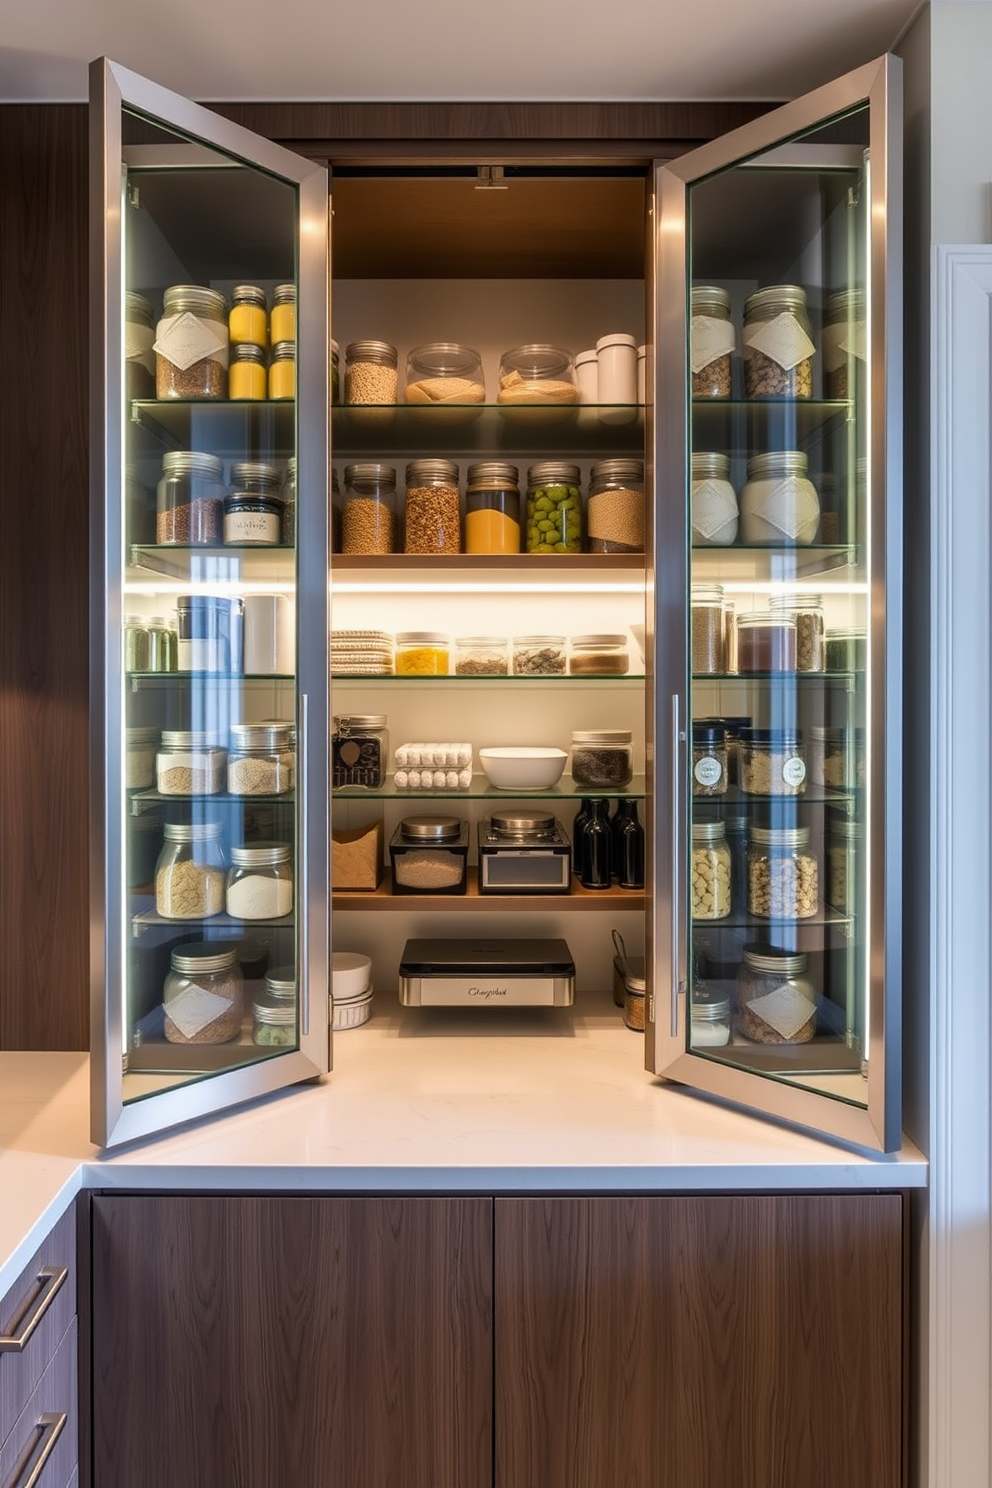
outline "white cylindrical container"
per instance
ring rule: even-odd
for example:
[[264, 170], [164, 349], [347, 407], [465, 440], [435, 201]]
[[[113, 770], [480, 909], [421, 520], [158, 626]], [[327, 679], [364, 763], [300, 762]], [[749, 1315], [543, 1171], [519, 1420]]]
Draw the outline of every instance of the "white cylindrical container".
[[575, 372], [579, 393], [579, 401], [583, 404], [596, 404], [599, 400], [598, 388], [599, 384], [598, 354], [596, 349], [592, 348], [577, 353], [574, 360]]
[[600, 419], [607, 423], [630, 422], [636, 415], [637, 393], [637, 344], [635, 336], [624, 333], [612, 333], [597, 340], [598, 382], [598, 395], [601, 406]]
[[244, 603], [244, 638], [245, 672], [254, 675], [292, 675], [295, 670], [294, 622], [293, 603], [288, 596], [281, 594], [256, 594], [246, 596]]

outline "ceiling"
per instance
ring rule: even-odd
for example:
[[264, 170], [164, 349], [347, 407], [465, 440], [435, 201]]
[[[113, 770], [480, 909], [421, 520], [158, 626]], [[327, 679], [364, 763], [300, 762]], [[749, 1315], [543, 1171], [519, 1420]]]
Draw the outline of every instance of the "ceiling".
[[72, 101], [86, 98], [86, 63], [104, 54], [178, 92], [202, 101], [275, 99], [356, 101], [465, 100], [774, 100], [791, 98], [893, 47], [920, 5], [920, 0], [624, 0], [497, 0], [490, 12], [464, 0], [323, 0], [284, 0], [275, 8], [262, 0], [6, 0], [0, 38], [0, 101]]

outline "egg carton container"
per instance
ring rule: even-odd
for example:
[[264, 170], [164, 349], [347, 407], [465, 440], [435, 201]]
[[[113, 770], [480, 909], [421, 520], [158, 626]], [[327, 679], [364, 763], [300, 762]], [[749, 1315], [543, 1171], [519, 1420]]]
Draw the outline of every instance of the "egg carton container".
[[473, 747], [469, 742], [416, 741], [398, 745], [394, 751], [395, 768], [392, 780], [396, 788], [413, 792], [446, 791], [468, 791], [471, 787], [473, 771]]

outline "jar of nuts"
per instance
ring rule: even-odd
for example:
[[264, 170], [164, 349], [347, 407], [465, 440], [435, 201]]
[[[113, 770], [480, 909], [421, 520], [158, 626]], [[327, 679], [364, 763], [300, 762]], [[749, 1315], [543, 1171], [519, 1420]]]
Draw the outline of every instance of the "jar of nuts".
[[346, 490], [342, 516], [342, 551], [346, 554], [388, 554], [396, 551], [397, 543], [396, 488], [396, 472], [393, 466], [376, 462], [363, 462], [346, 466], [344, 473]]
[[459, 553], [461, 549], [459, 469], [455, 461], [433, 458], [411, 461], [406, 468], [406, 491], [404, 551], [410, 554]]
[[822, 597], [818, 594], [787, 593], [782, 595], [772, 596], [769, 601], [769, 609], [773, 615], [785, 615], [794, 619], [796, 626], [796, 671], [804, 673], [819, 673], [825, 669], [824, 620]]
[[694, 721], [692, 727], [693, 762], [692, 769], [692, 793], [696, 796], [726, 795], [728, 785], [728, 759], [725, 726], [719, 721]]
[[730, 481], [730, 460], [728, 455], [717, 451], [693, 452], [691, 459], [691, 511], [692, 543], [696, 546], [720, 546], [732, 544], [736, 539], [738, 531], [739, 512], [737, 495]]
[[863, 824], [838, 811], [828, 812], [825, 842], [825, 854], [827, 878], [825, 896], [827, 903], [841, 914], [852, 916], [858, 912], [859, 867], [864, 833]]
[[797, 450], [777, 450], [753, 456], [747, 462], [747, 480], [741, 494], [740, 517], [740, 538], [743, 544], [760, 546], [807, 545], [816, 542], [820, 518], [820, 503], [816, 488], [808, 476], [808, 461], [805, 453]]
[[398, 358], [396, 348], [386, 342], [377, 340], [358, 340], [346, 346], [345, 397], [346, 404], [358, 405], [396, 404], [398, 376], [397, 377]]
[[785, 951], [774, 947], [754, 944], [744, 948], [737, 981], [737, 1005], [736, 1030], [745, 1037], [761, 1044], [787, 1044], [804, 1043], [813, 1038], [816, 1026], [816, 993], [807, 975], [808, 959], [806, 953]]
[[788, 827], [752, 827], [749, 834], [748, 855], [748, 912], [758, 918], [788, 920], [813, 918], [818, 906], [818, 867], [816, 858], [809, 848], [810, 827], [797, 825]]
[[808, 399], [812, 397], [814, 346], [805, 290], [798, 285], [784, 284], [765, 287], [749, 296], [745, 303], [742, 338], [744, 363], [745, 396], [749, 399], [776, 397]]
[[802, 732], [795, 728], [768, 728], [746, 727], [741, 729], [739, 738], [740, 760], [740, 787], [745, 794], [768, 796], [796, 796], [805, 793], [807, 775]]
[[692, 382], [692, 397], [697, 398], [731, 398], [731, 360], [735, 347], [735, 334], [731, 319], [731, 300], [728, 292], [716, 286], [700, 285], [691, 289], [690, 361]]
[[727, 918], [731, 912], [731, 857], [722, 821], [706, 821], [692, 823], [692, 842], [690, 884], [692, 917], [697, 920], [714, 920]]
[[865, 295], [862, 289], [856, 288], [829, 295], [825, 303], [821, 341], [824, 377], [824, 393], [829, 398], [844, 399], [856, 396], [858, 380], [863, 376], [867, 361], [867, 333]]

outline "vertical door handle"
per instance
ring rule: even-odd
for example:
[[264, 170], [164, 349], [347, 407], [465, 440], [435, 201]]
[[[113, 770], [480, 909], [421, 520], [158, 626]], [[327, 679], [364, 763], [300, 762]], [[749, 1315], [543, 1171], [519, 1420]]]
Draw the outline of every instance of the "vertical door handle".
[[671, 958], [671, 1033], [675, 1038], [678, 1033], [678, 1002], [680, 983], [680, 954], [683, 844], [681, 829], [681, 808], [680, 746], [682, 735], [680, 724], [680, 698], [678, 693], [671, 695], [671, 741], [672, 747], [671, 792], [672, 853], [671, 870], [671, 917], [670, 936]]
[[297, 807], [299, 842], [296, 896], [298, 929], [297, 984], [300, 1001], [300, 1024], [302, 1036], [309, 1033], [310, 1002], [309, 991], [309, 891], [310, 887], [308, 785], [309, 729], [309, 694], [301, 692], [299, 696], [299, 723], [297, 737]]

